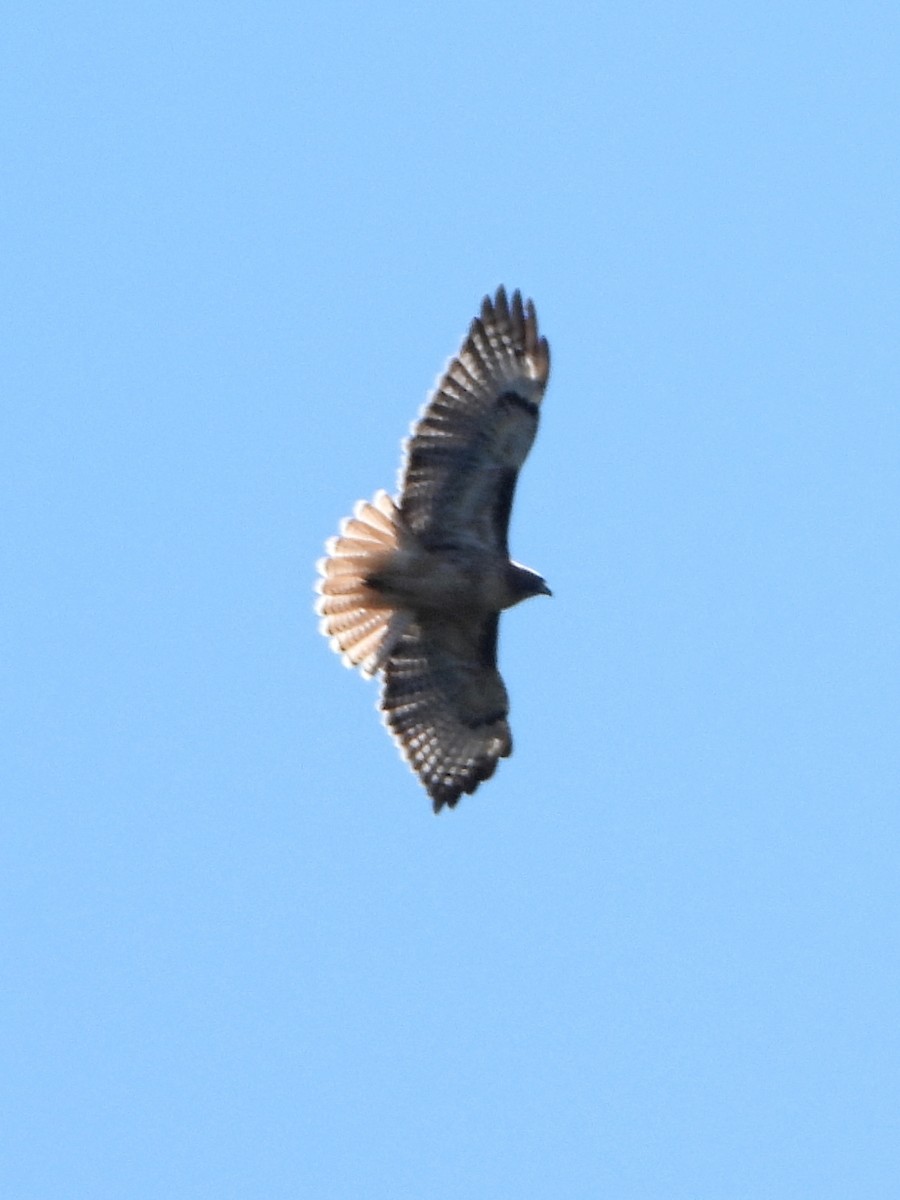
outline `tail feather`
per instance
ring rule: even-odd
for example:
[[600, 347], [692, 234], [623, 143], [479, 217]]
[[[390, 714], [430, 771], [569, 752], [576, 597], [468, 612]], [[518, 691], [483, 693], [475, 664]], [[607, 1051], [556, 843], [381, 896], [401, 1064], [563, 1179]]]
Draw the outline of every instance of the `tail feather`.
[[352, 579], [358, 575], [365, 567], [367, 560], [366, 556], [357, 555], [350, 558], [324, 558], [319, 560], [316, 565], [320, 575], [324, 575], [326, 562], [329, 563], [327, 578], [332, 581], [336, 581], [344, 577]]
[[[378, 560], [374, 557], [367, 565], [365, 560], [361, 561], [353, 573], [327, 574], [321, 585], [321, 592], [323, 596], [345, 597], [359, 596], [366, 594], [364, 582], [365, 574], [371, 571]], [[323, 608], [323, 615], [332, 610]], [[331, 560], [327, 559], [325, 565], [330, 564]]]
[[393, 500], [385, 492], [379, 492], [371, 502], [360, 501], [354, 508], [353, 515], [342, 522], [339, 535], [326, 544], [327, 555], [317, 565], [321, 578], [316, 586], [320, 596], [316, 608], [321, 618], [320, 629], [347, 666], [360, 668], [364, 675], [372, 675], [381, 667], [410, 621], [410, 617], [385, 605], [381, 596], [366, 585], [366, 580], [399, 545], [401, 528], [399, 514]]

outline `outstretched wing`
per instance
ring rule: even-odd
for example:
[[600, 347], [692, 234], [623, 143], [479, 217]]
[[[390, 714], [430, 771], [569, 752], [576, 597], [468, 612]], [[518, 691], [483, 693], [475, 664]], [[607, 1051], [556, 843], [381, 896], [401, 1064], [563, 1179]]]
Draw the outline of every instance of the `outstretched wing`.
[[549, 375], [549, 349], [545, 338], [540, 338], [534, 306], [515, 290], [510, 303], [502, 286], [493, 300], [487, 296], [456, 358], [451, 361], [410, 434], [400, 484], [400, 510], [407, 525], [427, 545], [475, 544], [506, 556], [509, 516], [518, 474], [536, 435], [540, 405]]
[[481, 619], [455, 622], [439, 619], [417, 621], [402, 636], [384, 666], [384, 680], [381, 703], [387, 725], [402, 752], [432, 798], [435, 813], [445, 804], [453, 808], [462, 793], [471, 793], [494, 773], [498, 759], [512, 753], [512, 740], [507, 719], [509, 698], [496, 666], [498, 614]]

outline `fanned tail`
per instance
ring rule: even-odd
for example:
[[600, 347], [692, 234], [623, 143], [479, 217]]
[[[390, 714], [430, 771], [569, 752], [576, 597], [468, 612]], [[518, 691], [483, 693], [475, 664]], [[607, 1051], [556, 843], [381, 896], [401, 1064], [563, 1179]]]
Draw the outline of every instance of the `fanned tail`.
[[380, 669], [410, 622], [409, 614], [390, 608], [378, 592], [367, 586], [366, 579], [381, 567], [392, 553], [398, 549], [400, 537], [400, 518], [394, 500], [381, 490], [371, 502], [359, 501], [354, 508], [353, 515], [342, 522], [339, 535], [326, 544], [327, 556], [318, 561], [317, 568], [322, 577], [316, 586], [320, 596], [315, 609], [321, 617], [320, 630], [348, 667], [359, 667], [363, 675], [370, 676]]

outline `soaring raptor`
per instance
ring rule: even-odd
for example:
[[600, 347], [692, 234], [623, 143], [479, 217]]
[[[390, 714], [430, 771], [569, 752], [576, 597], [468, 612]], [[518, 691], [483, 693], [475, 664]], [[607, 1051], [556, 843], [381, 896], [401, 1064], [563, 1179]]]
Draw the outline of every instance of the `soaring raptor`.
[[379, 491], [371, 502], [359, 502], [318, 564], [320, 628], [348, 666], [359, 667], [365, 676], [383, 673], [380, 708], [391, 734], [432, 799], [435, 813], [476, 789], [512, 751], [507, 692], [496, 665], [499, 613], [529, 597], [550, 592], [543, 577], [509, 559], [508, 524], [518, 474], [534, 440], [551, 361], [547, 341], [539, 335], [534, 305], [500, 287], [493, 299], [486, 297], [456, 357], [451, 360], [406, 440], [397, 499]]

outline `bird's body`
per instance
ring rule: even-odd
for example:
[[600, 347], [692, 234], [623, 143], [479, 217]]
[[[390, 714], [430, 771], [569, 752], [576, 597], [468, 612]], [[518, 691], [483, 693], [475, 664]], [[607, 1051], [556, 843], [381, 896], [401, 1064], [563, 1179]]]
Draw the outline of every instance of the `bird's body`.
[[499, 613], [532, 595], [550, 593], [542, 577], [508, 558], [507, 529], [518, 472], [532, 444], [549, 369], [549, 348], [538, 335], [534, 308], [515, 292], [510, 303], [501, 287], [493, 301], [487, 297], [457, 357], [452, 360], [412, 430], [401, 475], [399, 503], [381, 491], [372, 502], [360, 502], [319, 564], [321, 628], [345, 662], [369, 675], [383, 672], [381, 706], [389, 729], [439, 810], [493, 774], [498, 759], [511, 753], [507, 694], [495, 662]]
[[468, 619], [507, 609], [533, 593], [526, 589], [531, 574], [516, 564], [499, 560], [495, 554], [481, 548], [455, 544], [450, 554], [447, 548], [433, 548], [422, 544], [411, 534], [409, 546], [397, 550], [367, 574], [366, 582], [389, 607], [411, 609], [423, 615], [428, 613], [451, 620], [458, 618]]

